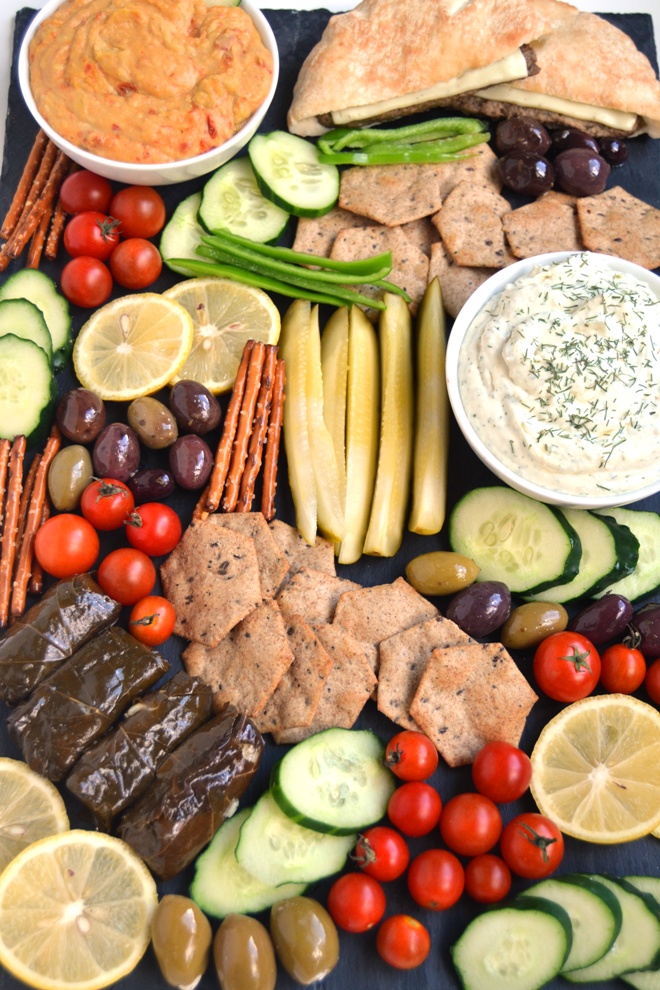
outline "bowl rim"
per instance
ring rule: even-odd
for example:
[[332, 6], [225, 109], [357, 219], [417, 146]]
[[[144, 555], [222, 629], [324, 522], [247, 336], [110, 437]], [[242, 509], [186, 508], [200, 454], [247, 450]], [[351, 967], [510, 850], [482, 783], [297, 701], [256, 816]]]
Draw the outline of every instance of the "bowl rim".
[[653, 272], [625, 259], [587, 250], [569, 250], [540, 254], [524, 259], [496, 272], [477, 288], [458, 313], [451, 328], [446, 349], [446, 382], [449, 400], [456, 422], [469, 445], [490, 471], [511, 487], [542, 502], [566, 508], [601, 509], [638, 502], [660, 491], [660, 466], [656, 480], [641, 487], [607, 495], [579, 495], [548, 488], [527, 479], [501, 462], [489, 449], [472, 426], [461, 397], [458, 380], [458, 360], [466, 335], [473, 321], [490, 299], [502, 291], [506, 285], [518, 279], [536, 267], [541, 267], [573, 256], [586, 254], [613, 270], [634, 275], [646, 284], [660, 301], [660, 277]]
[[263, 117], [273, 100], [278, 83], [280, 70], [279, 51], [273, 29], [255, 0], [240, 0], [240, 5], [254, 21], [262, 40], [271, 53], [273, 60], [273, 74], [268, 93], [260, 105], [231, 137], [221, 144], [200, 154], [170, 162], [135, 163], [106, 158], [72, 143], [60, 135], [55, 128], [44, 119], [37, 107], [30, 86], [28, 53], [29, 45], [39, 25], [61, 6], [65, 0], [46, 0], [44, 6], [38, 10], [26, 30], [21, 41], [17, 62], [17, 72], [20, 89], [28, 110], [38, 124], [58, 147], [69, 156], [84, 155], [91, 159], [88, 167], [93, 170], [93, 162], [98, 162], [102, 168], [127, 168], [139, 176], [153, 174], [154, 170], [163, 171], [194, 167], [227, 150], [233, 144], [237, 144], [237, 153], [250, 138], [256, 116]]

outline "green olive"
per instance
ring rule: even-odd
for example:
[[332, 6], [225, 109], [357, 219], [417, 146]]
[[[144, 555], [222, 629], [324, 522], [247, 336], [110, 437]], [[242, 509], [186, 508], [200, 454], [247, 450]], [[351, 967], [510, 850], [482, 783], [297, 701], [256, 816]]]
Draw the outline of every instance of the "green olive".
[[233, 914], [226, 917], [217, 931], [213, 945], [214, 962], [221, 990], [273, 990], [276, 984], [277, 970], [273, 944], [266, 928], [254, 918], [245, 915]]
[[479, 575], [480, 569], [473, 560], [461, 554], [449, 551], [433, 551], [413, 558], [406, 567], [406, 578], [411, 585], [422, 594], [432, 596], [453, 594], [471, 585]]
[[93, 466], [91, 456], [87, 448], [81, 445], [71, 445], [63, 448], [55, 455], [49, 469], [48, 476], [48, 490], [53, 506], [59, 511], [71, 511], [77, 508], [84, 490], [93, 478]]
[[302, 985], [308, 985], [325, 978], [336, 966], [339, 956], [339, 943], [337, 930], [329, 914], [320, 903], [308, 897], [294, 897], [277, 903], [271, 908], [270, 925], [271, 933], [279, 961], [290, 976]]
[[163, 977], [169, 985], [187, 990], [196, 987], [207, 967], [212, 938], [212, 931], [209, 921], [197, 905], [185, 896], [168, 894], [161, 899], [152, 919], [151, 928], [152, 945]]
[[560, 604], [539, 601], [526, 603], [514, 609], [500, 631], [500, 641], [506, 648], [517, 649], [528, 649], [536, 646], [551, 634], [563, 631], [568, 623], [568, 615], [566, 609]]
[[133, 400], [128, 407], [127, 414], [128, 423], [143, 444], [150, 449], [161, 449], [169, 446], [178, 438], [178, 427], [175, 417], [167, 407], [160, 401], [150, 396], [144, 396]]

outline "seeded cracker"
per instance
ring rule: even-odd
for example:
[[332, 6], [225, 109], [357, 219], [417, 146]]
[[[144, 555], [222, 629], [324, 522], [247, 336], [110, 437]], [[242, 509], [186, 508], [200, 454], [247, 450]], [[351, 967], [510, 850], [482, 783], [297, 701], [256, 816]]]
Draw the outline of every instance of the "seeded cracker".
[[257, 556], [262, 594], [264, 598], [274, 597], [289, 572], [289, 566], [283, 553], [276, 541], [263, 514], [259, 512], [249, 513], [233, 513], [211, 514], [208, 521], [215, 525], [241, 533], [253, 540]]
[[339, 205], [346, 210], [391, 227], [400, 225], [434, 213], [439, 210], [442, 203], [440, 188], [440, 164], [397, 164], [350, 168], [341, 173]]
[[431, 254], [432, 245], [439, 240], [439, 235], [437, 229], [429, 217], [424, 217], [417, 220], [401, 225], [401, 230], [410, 241], [424, 254], [430, 258]]
[[433, 244], [429, 269], [429, 284], [435, 276], [439, 278], [443, 302], [445, 309], [450, 316], [456, 317], [465, 303], [475, 290], [489, 278], [498, 269], [483, 267], [476, 267], [456, 265], [441, 241]]
[[492, 189], [463, 180], [456, 186], [445, 200], [441, 210], [432, 218], [455, 264], [502, 269], [516, 260], [506, 242], [502, 225], [502, 215], [511, 209], [507, 200]]
[[293, 247], [294, 250], [314, 254], [320, 257], [329, 257], [331, 249], [337, 234], [341, 230], [356, 226], [364, 226], [366, 222], [364, 217], [340, 208], [336, 207], [319, 218], [306, 218], [302, 217], [298, 219]]
[[302, 568], [293, 575], [277, 597], [277, 601], [285, 618], [295, 615], [300, 615], [311, 625], [330, 623], [333, 618], [337, 602], [344, 591], [356, 589], [361, 587], [354, 582], [318, 571], [306, 568]]
[[660, 267], [660, 211], [633, 196], [620, 187], [615, 187], [598, 195], [579, 199], [577, 204], [578, 218], [584, 244], [589, 250], [623, 258], [650, 270]]
[[559, 251], [579, 251], [584, 247], [578, 223], [576, 206], [577, 198], [552, 190], [535, 201], [503, 215], [502, 222], [506, 237], [513, 254], [518, 258], [527, 258], [541, 253]]
[[[401, 227], [370, 226], [340, 231], [335, 240], [330, 257], [342, 260], [352, 260], [371, 257], [390, 250], [392, 256], [392, 270], [387, 279], [406, 291], [412, 299], [411, 312], [415, 312], [420, 302], [427, 284], [429, 260], [427, 256], [407, 238]], [[363, 294], [378, 298], [382, 298], [383, 290], [363, 285], [353, 287]]]
[[334, 548], [332, 543], [323, 537], [317, 536], [315, 545], [309, 544], [296, 528], [276, 518], [269, 525], [272, 534], [286, 558], [291, 572], [295, 572], [304, 567], [324, 572], [332, 575], [336, 575]]

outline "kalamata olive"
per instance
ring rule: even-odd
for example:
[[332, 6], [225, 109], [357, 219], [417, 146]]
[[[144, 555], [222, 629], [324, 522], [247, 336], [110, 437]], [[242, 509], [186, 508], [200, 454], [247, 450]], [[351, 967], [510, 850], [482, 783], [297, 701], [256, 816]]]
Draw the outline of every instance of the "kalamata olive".
[[486, 636], [498, 629], [507, 619], [511, 610], [511, 594], [506, 585], [497, 581], [484, 581], [465, 588], [452, 597], [447, 607], [446, 616], [453, 621], [467, 634], [477, 638]]
[[93, 471], [92, 458], [87, 448], [78, 444], [63, 447], [55, 456], [49, 468], [48, 477], [48, 490], [53, 506], [59, 511], [70, 512], [78, 507], [82, 493], [93, 477]]
[[595, 138], [585, 132], [575, 128], [566, 127], [552, 132], [550, 155], [555, 156], [566, 150], [579, 148], [580, 149], [587, 149], [595, 152], [599, 151], [598, 143]]
[[315, 900], [305, 897], [295, 897], [276, 903], [271, 910], [270, 921], [270, 931], [279, 961], [290, 976], [302, 985], [308, 985], [325, 978], [336, 966], [339, 956], [339, 942], [336, 926], [323, 906]]
[[201, 383], [191, 380], [181, 380], [174, 385], [169, 396], [169, 405], [182, 432], [188, 432], [200, 435], [208, 433], [219, 425], [221, 417], [220, 404], [214, 395]]
[[533, 152], [544, 157], [551, 145], [551, 139], [545, 127], [532, 117], [520, 116], [501, 121], [497, 126], [495, 140], [497, 152], [502, 155], [514, 150]]
[[551, 634], [565, 630], [568, 623], [568, 614], [563, 605], [546, 602], [529, 602], [515, 608], [498, 634], [500, 641], [507, 649], [529, 649], [538, 645]]
[[604, 137], [599, 139], [598, 144], [599, 151], [602, 157], [612, 166], [620, 166], [628, 159], [628, 148], [626, 144], [622, 139], [615, 137]]
[[207, 443], [201, 438], [194, 434], [186, 434], [179, 437], [169, 449], [169, 466], [177, 484], [188, 490], [195, 490], [204, 486], [210, 475], [213, 465], [213, 455]]
[[100, 477], [111, 477], [124, 482], [133, 475], [138, 468], [140, 460], [140, 449], [137, 437], [132, 429], [127, 425], [116, 422], [107, 425], [101, 432], [95, 442], [93, 450], [93, 462], [95, 474]]
[[214, 962], [221, 990], [271, 990], [275, 987], [277, 974], [275, 954], [271, 938], [266, 928], [257, 920], [246, 915], [231, 914], [225, 918], [217, 931], [213, 945]]
[[92, 391], [81, 387], [66, 392], [58, 402], [55, 416], [57, 425], [64, 437], [75, 443], [87, 444], [93, 442], [106, 424], [106, 409], [102, 399]]
[[150, 396], [144, 396], [134, 400], [129, 404], [127, 412], [128, 423], [137, 436], [140, 442], [150, 449], [162, 449], [171, 445], [178, 438], [178, 427], [174, 416], [166, 406], [158, 400]]
[[575, 196], [588, 196], [598, 194], [604, 190], [611, 171], [609, 164], [598, 153], [586, 148], [574, 148], [561, 152], [554, 160], [556, 185], [565, 192]]
[[143, 469], [138, 471], [128, 479], [127, 484], [131, 491], [137, 504], [152, 501], [159, 501], [169, 496], [174, 491], [176, 483], [172, 474], [167, 469], [154, 467]]
[[633, 608], [629, 600], [620, 594], [607, 594], [584, 607], [571, 619], [568, 625], [568, 629], [583, 635], [596, 646], [618, 639], [623, 635], [633, 615]]
[[470, 585], [475, 581], [481, 569], [473, 560], [459, 553], [448, 551], [432, 551], [413, 558], [406, 567], [406, 578], [411, 585], [422, 594], [432, 596], [453, 594]]
[[630, 634], [629, 638], [630, 644], [640, 650], [648, 663], [660, 657], [660, 602], [650, 602], [634, 613], [630, 623]]
[[185, 896], [168, 894], [161, 899], [153, 915], [151, 926], [152, 945], [163, 977], [169, 985], [187, 990], [192, 990], [200, 980], [207, 967], [212, 939], [212, 931], [209, 921], [200, 909], [192, 900]]
[[530, 196], [538, 196], [552, 188], [555, 178], [553, 166], [547, 159], [535, 153], [524, 151], [513, 151], [498, 160], [498, 169], [503, 184], [513, 191]]

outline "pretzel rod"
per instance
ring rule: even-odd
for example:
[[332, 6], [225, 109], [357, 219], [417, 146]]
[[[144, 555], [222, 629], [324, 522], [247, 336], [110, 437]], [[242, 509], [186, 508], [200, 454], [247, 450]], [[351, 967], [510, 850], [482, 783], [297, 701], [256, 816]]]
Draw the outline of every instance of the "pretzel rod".
[[0, 628], [6, 627], [9, 616], [9, 607], [13, 569], [16, 551], [17, 528], [20, 498], [22, 490], [22, 478], [23, 464], [26, 446], [26, 436], [17, 436], [12, 444], [9, 460], [9, 473], [4, 524], [1, 544], [0, 563]]
[[265, 344], [261, 341], [256, 341], [253, 346], [249, 363], [245, 389], [239, 415], [238, 425], [228, 474], [226, 480], [222, 508], [224, 512], [231, 512], [235, 510], [238, 499], [240, 482], [247, 457], [249, 440], [252, 429], [265, 357]]
[[59, 200], [53, 212], [52, 220], [45, 246], [44, 254], [47, 259], [52, 260], [56, 259], [61, 239], [64, 229], [66, 223], [67, 215]]
[[20, 499], [17, 526], [16, 547], [15, 566], [20, 558], [21, 547], [25, 531], [29, 506], [34, 484], [35, 478], [39, 463], [41, 459], [41, 454], [35, 454], [23, 484], [23, 488]]
[[203, 490], [201, 495], [198, 500], [192, 514], [192, 521], [202, 521], [208, 518], [209, 513], [206, 508], [206, 503], [208, 496], [210, 486], [208, 484]]
[[41, 128], [37, 133], [13, 198], [0, 229], [0, 236], [5, 239], [10, 237], [23, 211], [31, 185], [36, 174], [48, 141], [44, 132]]
[[239, 414], [245, 388], [248, 366], [254, 341], [248, 340], [244, 348], [224, 421], [222, 434], [215, 456], [213, 469], [210, 477], [205, 510], [209, 513], [215, 512], [219, 507], [231, 458], [231, 454], [237, 427]]
[[[37, 559], [33, 557], [33, 560], [29, 585], [29, 590], [30, 594], [37, 595], [41, 594], [43, 590], [43, 570]], [[51, 512], [49, 499], [46, 493], [39, 524], [39, 528], [44, 525], [50, 516]]]
[[38, 225], [33, 234], [30, 243], [26, 265], [27, 268], [38, 269], [44, 249], [48, 228], [51, 218], [51, 209], [46, 209], [43, 213]]
[[265, 451], [262, 493], [262, 512], [267, 521], [271, 521], [275, 515], [275, 498], [277, 483], [277, 469], [281, 436], [286, 384], [286, 371], [284, 359], [277, 360], [274, 378], [272, 399]]
[[4, 507], [7, 479], [7, 472], [11, 443], [7, 438], [0, 440], [0, 533], [2, 530], [2, 523], [4, 512]]
[[44, 187], [29, 213], [19, 224], [6, 245], [8, 255], [12, 258], [18, 257], [41, 220], [44, 210], [49, 210], [68, 166], [68, 160], [64, 152], [58, 152], [56, 160]]
[[43, 155], [39, 164], [39, 167], [34, 177], [26, 196], [22, 210], [14, 226], [11, 237], [15, 234], [18, 227], [25, 222], [39, 197], [52, 171], [57, 153], [57, 149], [53, 142], [48, 140], [44, 148]]
[[261, 384], [256, 406], [253, 426], [249, 441], [247, 458], [240, 485], [240, 490], [236, 510], [240, 512], [250, 512], [254, 497], [256, 481], [261, 467], [263, 456], [263, 449], [266, 438], [273, 390], [274, 375], [278, 349], [276, 345], [267, 345], [261, 380]]

